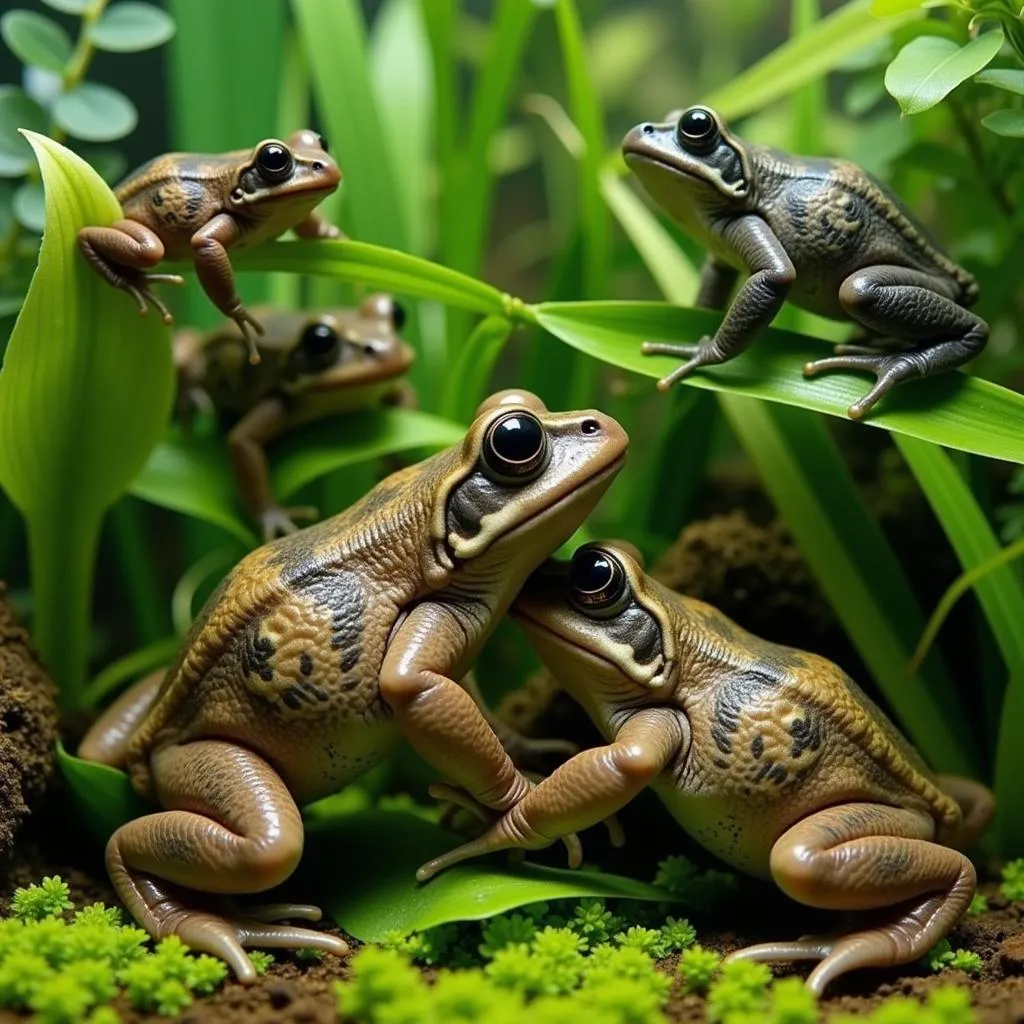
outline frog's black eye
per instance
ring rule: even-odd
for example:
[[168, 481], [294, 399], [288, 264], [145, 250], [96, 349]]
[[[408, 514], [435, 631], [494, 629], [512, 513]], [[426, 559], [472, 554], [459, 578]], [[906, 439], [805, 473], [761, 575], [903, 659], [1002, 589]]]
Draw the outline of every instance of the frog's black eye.
[[407, 320], [407, 315], [403, 306], [399, 303], [393, 301], [391, 309], [391, 320], [394, 331], [401, 331]]
[[482, 453], [483, 462], [490, 475], [499, 481], [526, 482], [536, 477], [546, 465], [548, 446], [546, 431], [540, 421], [530, 413], [523, 411], [515, 411], [501, 417], [492, 424], [483, 442]]
[[702, 107], [693, 107], [683, 112], [678, 123], [678, 135], [680, 143], [685, 147], [692, 150], [703, 151], [711, 148], [717, 140], [719, 131], [717, 122], [712, 112]]
[[269, 142], [260, 148], [256, 157], [256, 163], [261, 174], [265, 179], [271, 182], [279, 182], [285, 180], [291, 175], [293, 168], [293, 159], [291, 153], [284, 145], [274, 142]]
[[572, 559], [569, 572], [569, 595], [572, 602], [583, 612], [608, 611], [618, 605], [627, 593], [627, 581], [624, 569], [618, 559], [605, 550], [598, 547], [584, 547], [577, 550]]
[[311, 367], [322, 367], [331, 363], [336, 359], [341, 341], [335, 329], [325, 322], [316, 322], [308, 325], [303, 332], [300, 342], [303, 351], [307, 357], [308, 362]]

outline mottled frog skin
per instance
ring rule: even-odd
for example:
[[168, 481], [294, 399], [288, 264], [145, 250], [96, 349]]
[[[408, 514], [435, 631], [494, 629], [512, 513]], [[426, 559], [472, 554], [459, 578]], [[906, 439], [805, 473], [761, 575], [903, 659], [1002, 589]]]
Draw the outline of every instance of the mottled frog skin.
[[303, 238], [341, 238], [341, 231], [314, 211], [317, 205], [337, 189], [342, 176], [322, 137], [306, 128], [293, 134], [287, 142], [269, 138], [252, 149], [216, 154], [169, 153], [142, 165], [114, 190], [124, 217], [109, 227], [85, 227], [78, 234], [79, 247], [100, 276], [114, 287], [128, 291], [144, 315], [151, 304], [169, 324], [174, 318], [150, 288], [150, 283], [183, 283], [179, 276], [145, 272], [165, 259], [193, 259], [200, 282], [211, 301], [239, 326], [253, 362], [260, 360], [253, 336], [265, 332], [262, 324], [244, 307], [237, 293], [228, 249], [250, 247], [275, 238], [291, 228]]
[[[622, 141], [625, 160], [650, 195], [709, 253], [702, 272], [697, 306], [727, 310], [717, 333], [693, 345], [646, 342], [644, 353], [676, 355], [687, 360], [658, 384], [664, 390], [701, 367], [727, 362], [752, 343], [787, 301], [825, 317], [855, 321], [865, 334], [856, 344], [837, 346], [836, 355], [806, 364], [805, 376], [833, 370], [861, 370], [875, 373], [877, 383], [848, 410], [851, 418], [861, 418], [900, 382], [961, 367], [979, 353], [988, 339], [988, 324], [967, 309], [979, 296], [973, 276], [946, 256], [912, 215], [882, 183], [852, 162], [790, 155], [773, 148], [751, 145], [733, 134], [717, 112], [693, 106], [661, 124], [644, 123], [633, 128]], [[740, 272], [749, 275], [730, 303], [730, 295]]]
[[969, 859], [946, 844], [966, 845], [982, 831], [994, 810], [990, 793], [979, 784], [951, 776], [935, 776], [879, 708], [835, 664], [817, 655], [760, 640], [707, 604], [680, 595], [645, 575], [637, 551], [619, 541], [579, 547], [569, 565], [553, 563], [535, 572], [514, 603], [513, 615], [554, 676], [582, 705], [609, 743], [577, 754], [536, 787], [481, 838], [428, 865], [425, 876], [469, 856], [507, 847], [539, 848], [609, 816], [649, 784], [681, 826], [711, 852], [745, 873], [775, 881], [790, 897], [814, 906], [839, 910], [882, 910], [873, 927], [854, 932], [750, 947], [733, 956], [764, 960], [821, 959], [807, 983], [819, 994], [833, 978], [853, 968], [907, 963], [920, 957], [962, 917], [974, 893], [977, 879]]
[[176, 334], [174, 350], [179, 379], [179, 403], [184, 421], [190, 422], [192, 406], [213, 407], [226, 427], [228, 447], [239, 492], [267, 541], [296, 530], [293, 517], [314, 516], [315, 509], [281, 509], [272, 492], [264, 445], [305, 423], [381, 404], [415, 404], [412, 388], [400, 379], [412, 363], [414, 351], [398, 336], [405, 319], [402, 307], [386, 294], [371, 294], [357, 308], [332, 310], [314, 314], [272, 311], [260, 316], [267, 333], [256, 343], [261, 360], [255, 365], [248, 361], [245, 342], [235, 331], [223, 329], [205, 334], [185, 330]]
[[[529, 573], [576, 529], [615, 476], [625, 456], [627, 437], [615, 421], [597, 411], [551, 413], [529, 392], [502, 392], [486, 401], [461, 444], [389, 477], [341, 515], [261, 547], [241, 561], [207, 602], [168, 673], [142, 682], [105, 713], [82, 742], [82, 757], [127, 767], [136, 790], [157, 800], [165, 810], [120, 827], [107, 846], [107, 866], [118, 895], [152, 936], [179, 934], [188, 945], [222, 956], [244, 981], [255, 977], [244, 945], [309, 946], [343, 954], [344, 943], [318, 932], [259, 921], [199, 895], [263, 892], [289, 876], [300, 858], [304, 838], [298, 806], [336, 791], [381, 761], [403, 734], [427, 761], [480, 804], [504, 814], [531, 785], [513, 764], [473, 697], [458, 683]], [[272, 916], [319, 918], [316, 908], [277, 905]]]

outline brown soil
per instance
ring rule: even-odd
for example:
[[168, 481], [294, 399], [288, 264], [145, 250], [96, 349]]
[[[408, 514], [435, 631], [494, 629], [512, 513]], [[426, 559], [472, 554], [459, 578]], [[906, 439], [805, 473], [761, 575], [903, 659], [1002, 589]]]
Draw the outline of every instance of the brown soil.
[[57, 735], [56, 691], [52, 682], [42, 669], [30, 644], [26, 632], [17, 622], [4, 596], [4, 585], [0, 582], [0, 855], [12, 847], [15, 836], [36, 800], [41, 796], [53, 768], [53, 750]]

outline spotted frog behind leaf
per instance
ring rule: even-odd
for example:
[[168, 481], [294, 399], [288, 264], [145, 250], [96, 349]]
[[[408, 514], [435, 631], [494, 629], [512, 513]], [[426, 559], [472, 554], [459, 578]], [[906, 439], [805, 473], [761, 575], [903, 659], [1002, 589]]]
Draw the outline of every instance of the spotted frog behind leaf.
[[531, 577], [513, 605], [513, 616], [558, 682], [581, 704], [609, 743], [577, 754], [530, 791], [483, 836], [421, 868], [422, 878], [468, 857], [507, 848], [537, 849], [612, 815], [649, 784], [681, 826], [707, 849], [741, 871], [774, 881], [788, 896], [817, 908], [874, 911], [872, 922], [860, 931], [751, 946], [732, 955], [737, 958], [772, 961], [817, 959], [807, 985], [819, 995], [835, 977], [855, 968], [909, 963], [925, 954], [964, 914], [977, 887], [974, 866], [952, 846], [967, 846], [985, 829], [994, 808], [990, 792], [978, 783], [952, 776], [935, 776], [879, 708], [832, 661], [756, 638], [707, 604], [679, 595], [645, 574], [634, 548], [607, 541], [578, 548], [569, 564], [550, 562]]
[[[794, 156], [772, 148], [751, 145], [734, 135], [716, 112], [700, 106], [689, 108], [663, 124], [639, 124], [628, 133], [621, 146], [627, 163], [653, 198], [709, 253], [701, 273], [697, 306], [727, 311], [716, 333], [695, 345], [646, 342], [643, 352], [679, 356], [686, 361], [658, 383], [663, 390], [702, 367], [725, 363], [747, 348], [772, 321], [785, 301], [828, 318], [854, 320], [866, 333], [857, 343], [837, 346], [835, 355], [806, 364], [806, 377], [834, 369], [874, 372], [877, 383], [849, 409], [850, 418], [861, 419], [883, 396], [904, 381], [962, 367], [980, 352], [988, 338], [988, 324], [966, 308], [976, 301], [979, 291], [972, 275], [948, 258], [887, 187], [856, 165], [846, 161]], [[741, 271], [749, 275], [730, 303], [729, 296]]]
[[292, 517], [315, 514], [315, 509], [281, 509], [272, 492], [264, 446], [279, 436], [309, 422], [384, 403], [410, 405], [416, 402], [410, 386], [401, 379], [413, 361], [414, 351], [398, 336], [406, 318], [402, 307], [386, 294], [369, 295], [358, 308], [334, 310], [312, 315], [272, 311], [261, 317], [268, 330], [256, 345], [261, 358], [257, 366], [247, 361], [245, 344], [236, 332], [223, 329], [205, 334], [183, 330], [175, 337], [174, 352], [179, 378], [179, 409], [187, 423], [193, 406], [211, 406], [228, 428], [227, 441], [238, 490], [261, 528], [264, 541], [296, 530]]
[[530, 572], [571, 535], [604, 493], [624, 461], [628, 439], [616, 421], [596, 411], [551, 413], [529, 392], [502, 392], [485, 401], [462, 443], [388, 477], [344, 513], [255, 550], [239, 563], [205, 604], [170, 671], [139, 683], [103, 714], [79, 748], [84, 758], [128, 768], [135, 788], [164, 807], [117, 829], [106, 848], [107, 869], [119, 896], [139, 923], [155, 938], [177, 933], [189, 946], [223, 957], [244, 982], [256, 977], [243, 946], [309, 947], [345, 954], [342, 940], [307, 929], [272, 922], [285, 918], [319, 919], [317, 907], [279, 903], [242, 914], [227, 897], [265, 891], [289, 877], [301, 857], [304, 834], [298, 806], [339, 790], [388, 756], [403, 735], [432, 766], [488, 809], [504, 814], [532, 786], [511, 761], [472, 695], [458, 684]]
[[274, 139], [262, 141], [254, 149], [215, 154], [169, 153], [147, 162], [115, 188], [124, 216], [112, 225], [83, 228], [78, 235], [79, 246], [95, 270], [112, 286], [129, 292], [144, 315], [151, 304], [169, 325], [174, 318], [150, 288], [150, 283], [183, 283], [181, 276], [145, 272], [166, 259], [192, 259], [202, 287], [215, 306], [238, 325], [254, 363], [260, 358], [252, 334], [264, 334], [263, 325], [243, 306], [235, 287], [234, 273], [228, 250], [258, 245], [293, 229], [302, 238], [340, 238], [342, 232], [314, 210], [318, 204], [337, 189], [342, 176], [322, 137], [307, 129], [293, 133], [287, 143]]

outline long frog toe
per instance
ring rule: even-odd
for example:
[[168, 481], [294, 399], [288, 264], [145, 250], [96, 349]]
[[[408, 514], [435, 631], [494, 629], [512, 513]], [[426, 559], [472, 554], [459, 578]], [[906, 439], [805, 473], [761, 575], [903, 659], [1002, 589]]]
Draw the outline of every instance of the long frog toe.
[[641, 353], [645, 355], [669, 355], [685, 360], [679, 367], [658, 381], [657, 386], [662, 391], [668, 390], [676, 383], [683, 379], [708, 362], [705, 357], [705, 349], [710, 339], [704, 338], [699, 344], [679, 344], [655, 342], [642, 342]]
[[890, 354], [876, 353], [851, 353], [823, 358], [804, 365], [804, 376], [809, 377], [833, 371], [864, 371], [874, 373], [877, 381], [864, 396], [848, 408], [848, 413], [851, 419], [862, 419], [878, 401], [901, 383], [922, 377], [927, 373], [927, 369], [915, 353]]
[[280, 537], [298, 532], [299, 527], [294, 520], [308, 520], [315, 519], [318, 513], [317, 507], [309, 506], [302, 506], [287, 508], [273, 506], [264, 510], [260, 515], [260, 526], [264, 542], [268, 542]]

